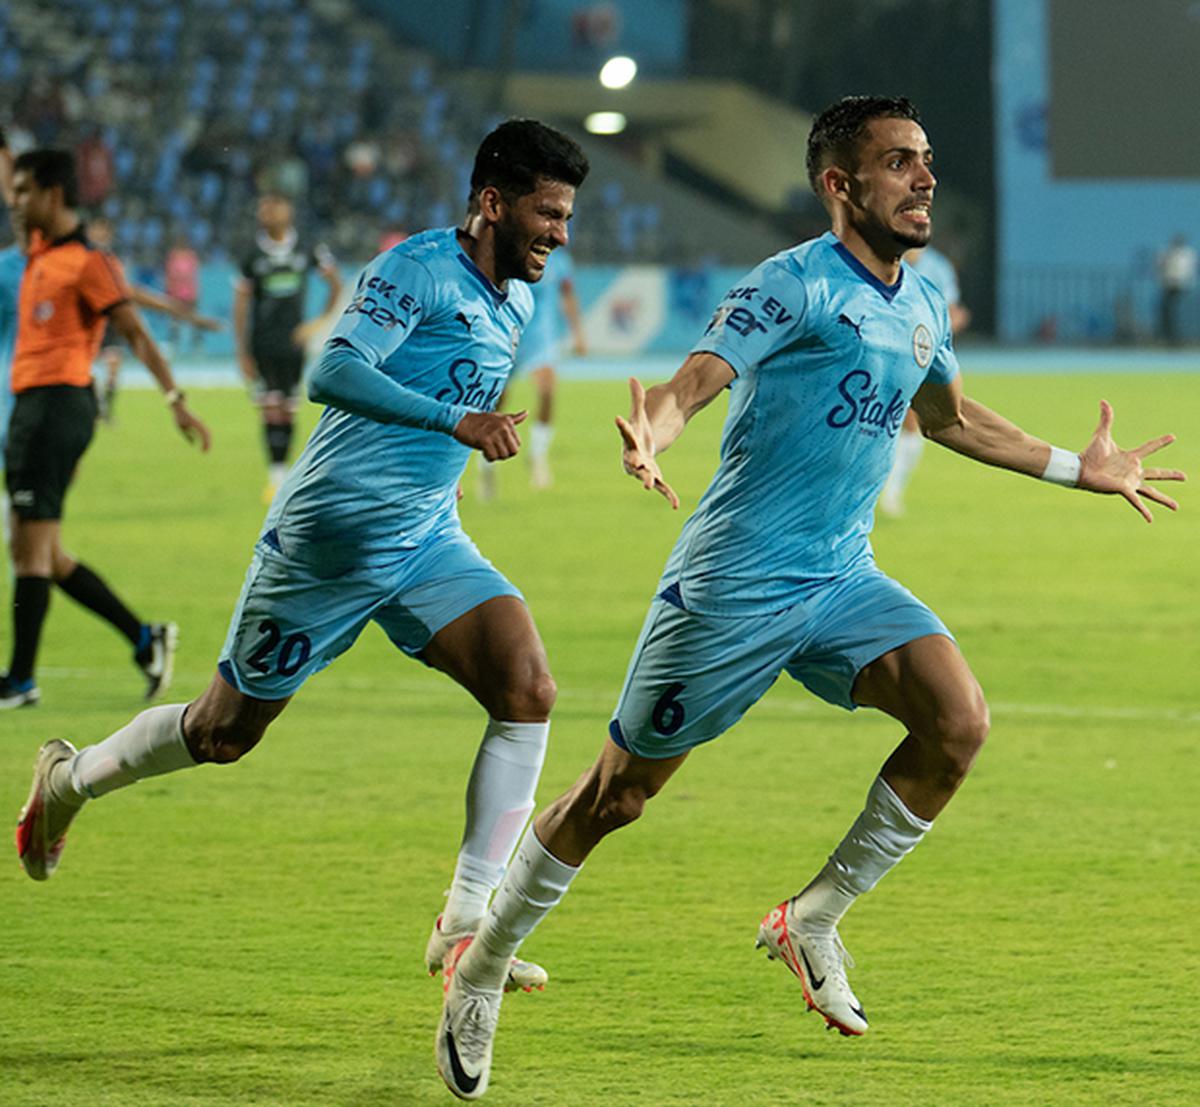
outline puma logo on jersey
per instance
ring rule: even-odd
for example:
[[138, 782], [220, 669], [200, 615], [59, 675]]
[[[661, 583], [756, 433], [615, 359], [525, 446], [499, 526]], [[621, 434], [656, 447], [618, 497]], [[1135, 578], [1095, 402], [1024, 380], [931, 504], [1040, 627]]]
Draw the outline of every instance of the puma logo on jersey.
[[464, 325], [468, 332], [471, 332], [474, 320], [468, 316], [464, 312], [460, 312], [456, 313], [455, 319]]
[[852, 328], [860, 340], [862, 339], [861, 327], [865, 321], [865, 316], [857, 323], [843, 313], [838, 315], [837, 323]]

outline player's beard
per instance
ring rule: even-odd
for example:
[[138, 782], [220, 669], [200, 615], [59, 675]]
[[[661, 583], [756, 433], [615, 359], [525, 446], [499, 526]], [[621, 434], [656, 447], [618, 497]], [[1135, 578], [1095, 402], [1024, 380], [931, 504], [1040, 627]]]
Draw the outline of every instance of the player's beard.
[[497, 235], [496, 244], [496, 262], [497, 278], [501, 281], [513, 278], [528, 282], [535, 282], [541, 279], [544, 270], [532, 270], [529, 261], [529, 253], [536, 240], [531, 240], [519, 235], [503, 233]]
[[922, 248], [928, 245], [932, 236], [932, 228], [931, 224], [921, 229], [920, 234], [916, 231], [893, 230], [893, 238], [901, 246], [903, 251], [914, 248]]

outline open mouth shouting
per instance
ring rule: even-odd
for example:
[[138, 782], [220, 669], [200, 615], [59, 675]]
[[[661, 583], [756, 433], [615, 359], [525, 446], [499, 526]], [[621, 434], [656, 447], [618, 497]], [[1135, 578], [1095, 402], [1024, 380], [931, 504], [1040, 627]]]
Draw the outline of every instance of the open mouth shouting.
[[904, 205], [899, 209], [898, 214], [902, 220], [914, 226], [928, 228], [931, 224], [931, 201], [926, 199], [914, 201]]
[[554, 243], [538, 242], [532, 245], [529, 252], [531, 266], [539, 272], [544, 271], [548, 259], [551, 252], [554, 248]]

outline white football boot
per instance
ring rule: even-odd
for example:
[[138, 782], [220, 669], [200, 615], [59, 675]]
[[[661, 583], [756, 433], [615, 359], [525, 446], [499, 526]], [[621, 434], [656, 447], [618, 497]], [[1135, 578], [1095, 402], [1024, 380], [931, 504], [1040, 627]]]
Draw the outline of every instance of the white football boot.
[[844, 1036], [859, 1036], [867, 1031], [868, 1021], [862, 1006], [848, 984], [845, 968], [854, 966], [853, 960], [843, 945], [836, 929], [829, 927], [806, 927], [803, 917], [797, 917], [793, 900], [788, 900], [769, 911], [760, 925], [755, 948], [766, 948], [769, 959], [780, 959], [800, 980], [808, 1009], [817, 1011], [824, 1019], [829, 1029], [837, 1028]]
[[144, 698], [147, 702], [153, 700], [168, 688], [172, 680], [174, 660], [178, 638], [178, 629], [176, 623], [158, 623], [150, 625], [150, 639], [145, 649], [135, 654], [135, 662], [146, 678], [147, 686]]
[[50, 776], [56, 766], [74, 757], [77, 751], [71, 743], [58, 738], [43, 744], [36, 760], [32, 785], [27, 801], [20, 813], [16, 830], [16, 843], [20, 861], [31, 879], [45, 881], [55, 872], [64, 848], [66, 831], [85, 800], [77, 797], [60, 798], [51, 787]]
[[457, 970], [459, 961], [473, 939], [466, 936], [455, 945], [444, 962], [444, 996], [442, 1013], [435, 1042], [435, 1054], [439, 1073], [451, 1092], [461, 1100], [479, 1099], [488, 1088], [493, 1046], [503, 994], [501, 989], [490, 990], [473, 987]]
[[[432, 930], [425, 953], [426, 968], [431, 977], [443, 968], [444, 962], [454, 948], [462, 939], [473, 936], [481, 920], [464, 929], [453, 934], [446, 934], [441, 930], [443, 916], [439, 915]], [[544, 990], [549, 975], [541, 965], [514, 957], [511, 962], [504, 987], [505, 992]]]

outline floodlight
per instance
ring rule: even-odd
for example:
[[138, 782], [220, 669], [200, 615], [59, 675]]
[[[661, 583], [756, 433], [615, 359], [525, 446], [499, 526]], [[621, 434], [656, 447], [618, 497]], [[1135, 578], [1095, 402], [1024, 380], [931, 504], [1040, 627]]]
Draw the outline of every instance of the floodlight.
[[598, 111], [590, 114], [585, 118], [584, 125], [589, 133], [600, 135], [610, 135], [622, 133], [626, 126], [626, 117], [622, 113], [614, 111]]
[[621, 89], [627, 87], [634, 79], [637, 73], [637, 63], [633, 58], [626, 56], [614, 56], [608, 60], [600, 70], [599, 79], [601, 84], [607, 89]]

